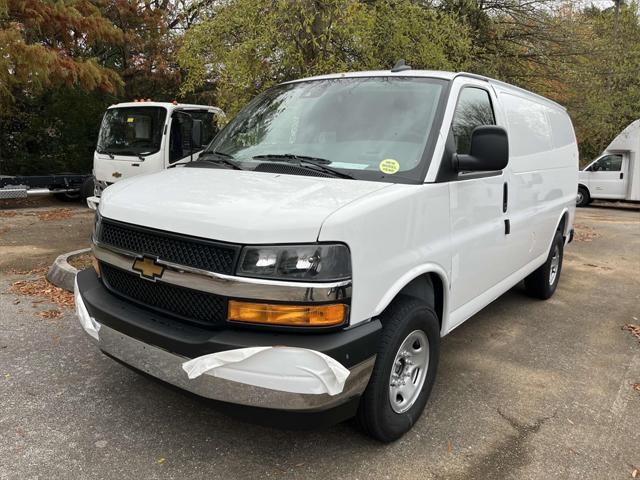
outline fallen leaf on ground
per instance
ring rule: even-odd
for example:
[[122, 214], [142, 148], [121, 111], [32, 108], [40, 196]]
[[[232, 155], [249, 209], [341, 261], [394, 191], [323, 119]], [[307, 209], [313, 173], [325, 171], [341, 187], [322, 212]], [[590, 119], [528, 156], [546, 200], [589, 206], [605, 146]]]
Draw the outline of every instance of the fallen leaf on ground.
[[42, 221], [49, 221], [60, 220], [69, 218], [73, 215], [73, 211], [68, 208], [63, 208], [59, 209], [51, 210], [48, 211], [36, 212], [37, 217]]
[[52, 319], [60, 318], [63, 314], [61, 310], [55, 309], [52, 309], [43, 311], [37, 313], [37, 315], [43, 318]]
[[629, 331], [640, 343], [640, 326], [638, 325], [633, 324], [629, 323], [630, 324], [626, 324], [622, 327], [622, 331], [623, 330]]
[[591, 242], [595, 238], [600, 236], [593, 228], [586, 225], [578, 223], [574, 223], [574, 240], [580, 242]]
[[9, 272], [10, 274], [19, 275], [42, 275], [46, 273], [50, 267], [46, 266], [40, 266], [42, 267], [37, 267], [33, 269], [29, 270], [10, 269]]
[[17, 215], [17, 212], [13, 211], [0, 211], [0, 218], [4, 218], [13, 217]]
[[638, 469], [634, 469], [631, 474], [632, 478], [636, 478], [637, 477], [639, 473]]
[[640, 392], [640, 383], [636, 383], [632, 384], [632, 389], [638, 392]]
[[23, 280], [15, 282], [11, 285], [9, 291], [15, 294], [40, 297], [40, 300], [35, 300], [31, 303], [40, 303], [45, 300], [53, 303], [61, 307], [72, 308], [74, 305], [74, 298], [73, 294], [48, 282], [44, 277], [33, 280]]

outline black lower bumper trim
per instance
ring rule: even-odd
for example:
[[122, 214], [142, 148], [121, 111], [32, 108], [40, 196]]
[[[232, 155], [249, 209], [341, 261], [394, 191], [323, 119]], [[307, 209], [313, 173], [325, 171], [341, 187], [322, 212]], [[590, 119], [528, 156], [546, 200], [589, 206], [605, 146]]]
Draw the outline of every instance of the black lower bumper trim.
[[299, 333], [256, 331], [228, 328], [217, 330], [204, 329], [138, 306], [114, 295], [105, 288], [93, 269], [87, 269], [78, 273], [77, 279], [79, 291], [88, 311], [99, 323], [104, 324], [124, 334], [144, 342], [187, 357], [192, 358], [211, 353], [245, 347], [278, 345], [312, 349], [323, 353], [342, 363], [346, 368], [350, 368], [369, 358], [377, 353], [381, 327], [379, 320], [374, 320], [352, 328], [328, 333]]

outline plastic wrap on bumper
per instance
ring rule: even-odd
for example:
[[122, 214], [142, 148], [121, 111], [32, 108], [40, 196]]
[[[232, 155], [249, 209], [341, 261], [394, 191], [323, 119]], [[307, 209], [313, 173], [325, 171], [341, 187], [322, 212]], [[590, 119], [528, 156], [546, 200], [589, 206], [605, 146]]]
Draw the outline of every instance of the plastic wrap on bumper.
[[203, 374], [254, 386], [286, 392], [306, 394], [328, 394], [333, 396], [342, 392], [350, 371], [334, 359], [314, 350], [299, 348], [274, 346], [276, 347], [256, 347], [237, 349], [201, 356], [183, 363], [182, 367], [192, 380]]
[[101, 325], [92, 317], [90, 315], [86, 308], [79, 292], [77, 278], [74, 282], [74, 296], [77, 316], [82, 327], [89, 336], [98, 341], [99, 339], [99, 332]]

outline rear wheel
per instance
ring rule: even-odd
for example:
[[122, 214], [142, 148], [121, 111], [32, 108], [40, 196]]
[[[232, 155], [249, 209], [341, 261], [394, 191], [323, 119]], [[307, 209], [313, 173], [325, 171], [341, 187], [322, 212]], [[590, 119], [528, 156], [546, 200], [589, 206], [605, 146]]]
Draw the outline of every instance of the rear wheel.
[[439, 323], [436, 314], [428, 304], [411, 297], [400, 297], [386, 310], [381, 319], [384, 326], [375, 364], [369, 383], [361, 399], [357, 416], [357, 420], [363, 430], [369, 435], [383, 442], [390, 442], [399, 438], [411, 428], [419, 418], [426, 404], [435, 380], [439, 354]]
[[551, 297], [556, 290], [559, 280], [562, 267], [564, 239], [560, 231], [556, 231], [547, 260], [544, 264], [531, 274], [525, 278], [525, 287], [527, 291], [531, 296], [542, 299], [547, 299]]
[[576, 201], [576, 206], [579, 207], [586, 207], [590, 202], [590, 195], [588, 190], [585, 187], [579, 186]]

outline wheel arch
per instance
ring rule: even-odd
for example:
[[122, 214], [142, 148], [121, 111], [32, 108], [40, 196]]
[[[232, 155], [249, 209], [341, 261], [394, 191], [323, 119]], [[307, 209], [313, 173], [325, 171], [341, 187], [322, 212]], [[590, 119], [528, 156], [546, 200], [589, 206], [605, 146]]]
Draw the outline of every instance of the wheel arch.
[[585, 189], [590, 196], [590, 191], [587, 185], [581, 182], [579, 182], [578, 185], [578, 189], [581, 188]]
[[375, 316], [379, 315], [400, 295], [405, 295], [420, 299], [432, 305], [439, 320], [441, 335], [448, 320], [448, 307], [449, 281], [446, 271], [440, 266], [436, 264], [428, 264], [412, 269], [395, 282], [378, 304], [375, 311]]

